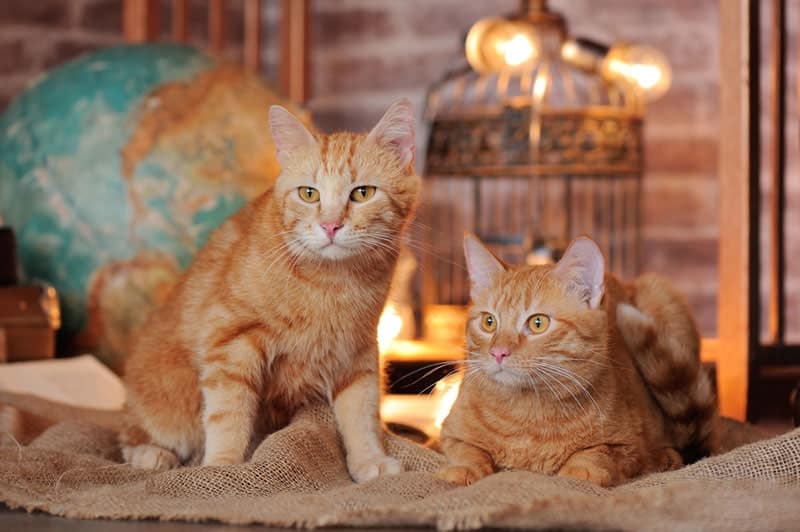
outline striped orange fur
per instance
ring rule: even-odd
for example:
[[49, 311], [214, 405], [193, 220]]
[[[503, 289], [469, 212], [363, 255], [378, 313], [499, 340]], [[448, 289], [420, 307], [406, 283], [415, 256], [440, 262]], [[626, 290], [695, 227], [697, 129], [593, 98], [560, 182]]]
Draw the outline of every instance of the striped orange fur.
[[619, 305], [617, 311], [618, 324], [629, 351], [634, 355], [634, 362], [662, 410], [668, 418], [673, 440], [687, 462], [715, 453], [718, 447], [716, 428], [718, 415], [715, 396], [709, 375], [702, 370], [700, 362], [700, 338], [690, 310], [683, 296], [666, 279], [649, 273], [640, 277], [626, 287], [630, 303]]
[[[545, 474], [575, 477], [608, 487], [642, 474], [679, 467], [683, 462], [681, 453], [709, 435], [704, 430], [709, 402], [704, 384], [699, 385], [695, 327], [683, 301], [665, 281], [646, 276], [627, 286], [605, 272], [603, 256], [594, 242], [584, 237], [574, 240], [557, 265], [511, 267], [501, 262], [474, 237], [465, 238], [465, 251], [472, 284], [472, 300], [466, 334], [467, 357], [464, 376], [456, 403], [443, 424], [440, 445], [450, 463], [439, 471], [440, 477], [457, 484], [468, 484], [501, 469], [521, 469]], [[704, 409], [695, 419], [678, 420], [680, 415], [695, 411], [685, 405], [697, 403]], [[663, 326], [646, 330], [642, 324], [654, 325], [638, 310], [639, 306]], [[680, 411], [664, 397], [684, 399]], [[683, 364], [689, 371], [676, 370], [680, 378], [669, 372]], [[648, 341], [651, 350], [639, 350]], [[654, 389], [650, 381], [662, 383]], [[634, 312], [638, 322], [628, 318]]]
[[[136, 466], [166, 468], [202, 456], [202, 464], [217, 465], [244, 461], [254, 437], [279, 428], [302, 406], [319, 401], [332, 402], [347, 454], [348, 470], [357, 482], [401, 470], [398, 462], [385, 455], [380, 438], [378, 410], [379, 379], [376, 331], [395, 265], [401, 237], [415, 204], [419, 180], [413, 171], [414, 128], [411, 106], [405, 99], [393, 105], [369, 134], [338, 133], [326, 135], [312, 133], [281, 107], [271, 109], [270, 124], [282, 171], [273, 187], [224, 223], [209, 239], [166, 302], [148, 319], [127, 361], [124, 378], [128, 395], [127, 411], [133, 423], [121, 435], [125, 458]], [[376, 187], [366, 202], [352, 199], [357, 187]], [[318, 199], [306, 202], [300, 194], [310, 186]]]

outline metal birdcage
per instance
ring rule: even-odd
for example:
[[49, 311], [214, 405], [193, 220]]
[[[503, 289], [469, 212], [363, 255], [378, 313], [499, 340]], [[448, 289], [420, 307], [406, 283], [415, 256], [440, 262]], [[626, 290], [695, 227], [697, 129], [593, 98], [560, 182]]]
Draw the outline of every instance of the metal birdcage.
[[[600, 52], [592, 42], [568, 39], [563, 17], [548, 10], [545, 2], [525, 2], [523, 11], [509, 20], [526, 23], [537, 49], [536, 59], [520, 69], [481, 73], [468, 66], [447, 75], [429, 90], [426, 115], [431, 127], [425, 165], [426, 193], [420, 212], [421, 224], [431, 229], [422, 237], [431, 241], [432, 252], [422, 256], [423, 304], [465, 305], [469, 296], [461, 244], [464, 231], [474, 232], [507, 261], [532, 263], [556, 259], [571, 239], [580, 234], [590, 235], [603, 249], [611, 271], [627, 277], [639, 272], [641, 245], [640, 197], [643, 168], [643, 103], [641, 95], [628, 84], [614, 81], [589, 68]], [[475, 45], [467, 38], [467, 55]]]

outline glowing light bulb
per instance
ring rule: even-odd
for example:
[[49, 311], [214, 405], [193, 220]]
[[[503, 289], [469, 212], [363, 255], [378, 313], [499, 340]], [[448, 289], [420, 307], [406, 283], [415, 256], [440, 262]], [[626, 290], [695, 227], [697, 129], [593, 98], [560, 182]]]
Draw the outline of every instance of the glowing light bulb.
[[509, 40], [505, 41], [501, 41], [497, 43], [498, 49], [503, 56], [506, 64], [513, 67], [516, 67], [530, 60], [535, 51], [532, 43], [525, 35], [518, 33]]
[[537, 58], [539, 54], [537, 43], [536, 30], [528, 24], [517, 21], [512, 21], [497, 17], [491, 17], [480, 20], [474, 24], [468, 33], [465, 45], [465, 50], [468, 61], [475, 70], [484, 73], [492, 73], [529, 67]]
[[672, 76], [671, 69], [668, 61], [662, 53], [654, 48], [645, 45], [621, 43], [613, 46], [605, 57], [602, 66], [602, 73], [610, 79], [632, 84], [642, 93], [646, 100], [653, 101], [664, 95], [669, 88]]

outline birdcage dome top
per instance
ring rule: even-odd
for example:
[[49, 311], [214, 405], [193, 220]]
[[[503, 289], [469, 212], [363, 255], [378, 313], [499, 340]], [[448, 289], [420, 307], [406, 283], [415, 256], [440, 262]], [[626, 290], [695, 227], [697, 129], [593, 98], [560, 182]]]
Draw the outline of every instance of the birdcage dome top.
[[[631, 86], [601, 77], [593, 67], [592, 49], [568, 38], [563, 17], [546, 10], [546, 6], [524, 14], [526, 31], [535, 51], [519, 52], [507, 59], [525, 61], [519, 68], [498, 71], [478, 70], [468, 64], [447, 74], [430, 88], [427, 99], [426, 118], [431, 121], [431, 134], [426, 163], [428, 173], [499, 175], [565, 173], [633, 173], [641, 170], [641, 121], [644, 105], [641, 97]], [[467, 55], [474, 67], [477, 47], [470, 40], [476, 29], [491, 35], [493, 19], [486, 19], [485, 27], [476, 24], [467, 39]], [[483, 66], [483, 57], [478, 55], [477, 66]]]

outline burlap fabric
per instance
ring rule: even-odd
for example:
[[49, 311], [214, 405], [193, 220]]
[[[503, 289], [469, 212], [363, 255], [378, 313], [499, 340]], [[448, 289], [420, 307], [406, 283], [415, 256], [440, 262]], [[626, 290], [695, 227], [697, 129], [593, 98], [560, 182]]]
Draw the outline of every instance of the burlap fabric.
[[[223, 467], [188, 467], [157, 473], [133, 469], [121, 463], [113, 433], [87, 424], [63, 423], [50, 428], [28, 446], [6, 445], [0, 449], [0, 497], [9, 507], [37, 510], [68, 517], [122, 519], [213, 520], [225, 523], [261, 523], [276, 526], [312, 527], [331, 526], [435, 526], [443, 530], [484, 527], [624, 529], [631, 530], [800, 530], [800, 430], [748, 445], [670, 473], [653, 475], [607, 491], [578, 481], [519, 472], [503, 472], [466, 488], [453, 488], [433, 476], [443, 457], [402, 438], [389, 436], [386, 443], [391, 454], [403, 462], [408, 472], [362, 485], [353, 484], [346, 471], [343, 454], [329, 409], [321, 407], [302, 412], [289, 426], [263, 440], [248, 463]], [[731, 438], [750, 438], [740, 433]]]

